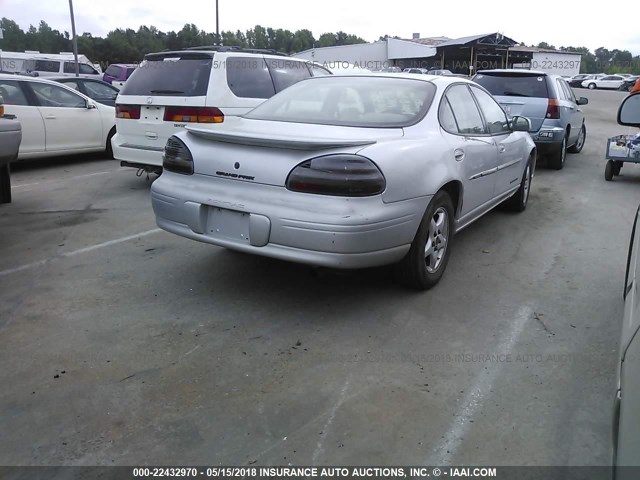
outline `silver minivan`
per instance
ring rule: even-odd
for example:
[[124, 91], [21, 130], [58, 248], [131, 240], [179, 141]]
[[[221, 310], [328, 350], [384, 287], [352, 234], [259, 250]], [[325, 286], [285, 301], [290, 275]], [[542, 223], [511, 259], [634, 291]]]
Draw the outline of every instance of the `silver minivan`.
[[580, 106], [588, 103], [588, 99], [583, 97], [577, 99], [568, 83], [559, 75], [554, 75], [539, 71], [516, 69], [481, 70], [473, 77], [474, 81], [487, 89], [501, 105], [509, 117], [522, 116], [529, 118], [531, 122], [530, 134], [536, 144], [539, 156], [548, 156], [548, 166], [558, 170], [563, 168], [566, 160], [566, 152], [579, 153], [583, 148], [586, 138], [585, 116]]

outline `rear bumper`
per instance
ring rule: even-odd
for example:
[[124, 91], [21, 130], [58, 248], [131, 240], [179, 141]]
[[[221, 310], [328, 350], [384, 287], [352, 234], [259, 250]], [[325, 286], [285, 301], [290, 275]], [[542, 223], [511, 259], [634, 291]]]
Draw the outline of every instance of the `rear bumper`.
[[163, 148], [159, 147], [150, 147], [126, 143], [120, 134], [116, 133], [112, 140], [113, 155], [115, 159], [139, 166], [147, 166], [162, 167], [162, 160]]
[[[406, 256], [430, 198], [425, 197], [385, 204], [380, 196], [360, 198], [330, 197], [295, 193], [280, 187], [220, 179], [199, 175], [187, 176], [166, 172], [153, 183], [151, 190], [152, 204], [159, 227], [172, 233], [198, 241], [254, 254], [311, 265], [345, 269], [362, 268], [394, 263]], [[219, 219], [228, 217], [228, 221]]]
[[535, 143], [539, 154], [542, 155], [554, 153], [560, 148], [564, 137], [566, 133], [566, 130], [560, 127], [545, 127], [544, 126], [536, 132], [530, 132], [531, 136]]

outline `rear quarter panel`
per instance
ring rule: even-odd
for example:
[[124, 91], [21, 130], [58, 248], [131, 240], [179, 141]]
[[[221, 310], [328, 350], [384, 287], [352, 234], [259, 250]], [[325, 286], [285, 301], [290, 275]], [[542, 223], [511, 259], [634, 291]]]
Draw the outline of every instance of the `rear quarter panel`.
[[445, 184], [452, 180], [461, 181], [460, 164], [456, 162], [452, 152], [440, 133], [440, 128], [430, 131], [416, 126], [407, 128], [403, 138], [381, 142], [362, 149], [359, 154], [371, 159], [379, 167], [386, 179], [386, 189], [383, 195], [383, 201], [388, 203], [433, 195]]

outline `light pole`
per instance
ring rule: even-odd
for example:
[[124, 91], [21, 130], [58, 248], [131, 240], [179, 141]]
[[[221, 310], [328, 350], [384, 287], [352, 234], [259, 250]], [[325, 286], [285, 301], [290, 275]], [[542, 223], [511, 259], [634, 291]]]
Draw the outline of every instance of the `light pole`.
[[219, 31], [219, 8], [218, 4], [219, 2], [220, 1], [216, 0], [216, 39], [219, 45], [221, 44], [221, 41]]
[[74, 13], [72, 0], [69, 0], [70, 13], [72, 30], [72, 40], [73, 50], [75, 65], [75, 76], [79, 78], [78, 48], [77, 45], [77, 39], [75, 25]]

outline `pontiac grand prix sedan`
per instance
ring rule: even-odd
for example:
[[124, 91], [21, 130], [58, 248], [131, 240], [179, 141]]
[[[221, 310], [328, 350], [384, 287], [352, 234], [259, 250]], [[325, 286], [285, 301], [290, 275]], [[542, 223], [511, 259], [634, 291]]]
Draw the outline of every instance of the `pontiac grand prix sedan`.
[[489, 93], [471, 81], [453, 77], [372, 74], [336, 77], [316, 77], [291, 86], [242, 117], [230, 118], [209, 128], [191, 127], [169, 139], [165, 148], [162, 174], [152, 186], [152, 201], [158, 225], [165, 230], [192, 239], [240, 251], [312, 265], [346, 269], [396, 264], [397, 279], [414, 288], [427, 290], [440, 280], [450, 256], [452, 235], [503, 202], [518, 212], [526, 208], [536, 157], [535, 145], [527, 132], [530, 125], [525, 117], [508, 118]]

